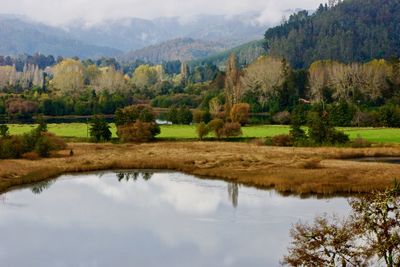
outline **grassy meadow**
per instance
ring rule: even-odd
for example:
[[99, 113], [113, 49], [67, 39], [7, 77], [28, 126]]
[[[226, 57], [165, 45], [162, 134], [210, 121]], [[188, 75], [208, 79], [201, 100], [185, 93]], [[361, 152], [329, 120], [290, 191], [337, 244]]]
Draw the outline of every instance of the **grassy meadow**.
[[[353, 139], [359, 136], [369, 141], [379, 143], [400, 143], [400, 129], [386, 128], [340, 128], [344, 131]], [[288, 126], [264, 125], [257, 125], [253, 126], [243, 127], [243, 138], [254, 138], [271, 137], [277, 135], [289, 133], [290, 127]], [[88, 135], [88, 128], [86, 124], [82, 123], [71, 123], [69, 124], [49, 124], [47, 129], [51, 132], [59, 136], [71, 138], [86, 138]], [[196, 139], [195, 126], [183, 125], [161, 125], [161, 134], [156, 138], [163, 139]], [[35, 125], [19, 124], [10, 124], [10, 133], [19, 135], [28, 132], [35, 127]], [[112, 124], [112, 129], [113, 137], [116, 137], [116, 129], [114, 124]]]

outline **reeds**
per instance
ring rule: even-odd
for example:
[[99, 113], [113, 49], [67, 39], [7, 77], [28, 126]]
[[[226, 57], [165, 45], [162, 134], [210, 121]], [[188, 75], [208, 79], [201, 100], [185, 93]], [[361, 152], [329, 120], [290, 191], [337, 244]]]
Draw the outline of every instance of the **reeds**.
[[[393, 179], [400, 176], [400, 165], [343, 161], [342, 159], [376, 156], [400, 156], [400, 147], [355, 149], [349, 148], [295, 148], [267, 147], [241, 143], [203, 142], [158, 142], [160, 143], [115, 145], [109, 144], [70, 143], [68, 150], [62, 151], [57, 158], [43, 159], [34, 161], [24, 160], [12, 160], [0, 161], [0, 191], [5, 191], [12, 187], [30, 183], [38, 182], [55, 177], [64, 173], [72, 173], [102, 170], [125, 169], [151, 169], [179, 171], [204, 177], [228, 180], [263, 188], [273, 188], [282, 193], [307, 194], [322, 194], [329, 195], [333, 194], [362, 193], [384, 189], [392, 184]], [[70, 148], [74, 151], [74, 156], [69, 156]]]

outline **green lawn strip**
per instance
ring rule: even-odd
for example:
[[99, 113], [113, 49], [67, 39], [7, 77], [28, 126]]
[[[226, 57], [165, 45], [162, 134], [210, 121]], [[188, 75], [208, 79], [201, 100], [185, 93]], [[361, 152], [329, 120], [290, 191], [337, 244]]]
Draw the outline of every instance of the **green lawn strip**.
[[[400, 143], [400, 129], [384, 128], [338, 128], [349, 134], [350, 138], [354, 139], [360, 136], [361, 137], [372, 142], [389, 143]], [[288, 134], [290, 130], [290, 126], [262, 125], [257, 125], [253, 126], [247, 126], [242, 128], [243, 134], [243, 138], [255, 138], [270, 137], [282, 134]], [[194, 125], [161, 125], [161, 134], [156, 138], [169, 140], [180, 139], [196, 139], [197, 137]], [[73, 138], [86, 138], [88, 135], [88, 129], [86, 123], [73, 123], [69, 124], [48, 124], [48, 130], [53, 133], [59, 136]], [[34, 129], [35, 125], [21, 124], [10, 124], [10, 134], [15, 135], [20, 135]], [[113, 137], [117, 137], [115, 124], [111, 124], [112, 128]]]

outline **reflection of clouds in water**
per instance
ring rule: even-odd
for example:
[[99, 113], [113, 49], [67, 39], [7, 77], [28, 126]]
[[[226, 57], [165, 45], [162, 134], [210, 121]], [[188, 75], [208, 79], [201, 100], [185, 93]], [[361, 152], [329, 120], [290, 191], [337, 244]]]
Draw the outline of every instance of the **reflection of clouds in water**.
[[[147, 182], [139, 181], [135, 183], [127, 183], [123, 186], [114, 183], [108, 179], [95, 179], [95, 175], [89, 177], [84, 179], [76, 179], [72, 181], [79, 185], [85, 185], [116, 202], [133, 202], [138, 203], [142, 202], [155, 205], [168, 203], [178, 212], [190, 215], [205, 215], [214, 213], [217, 209], [222, 200], [219, 190], [207, 187], [199, 187], [196, 183], [173, 182], [165, 177], [161, 177], [156, 174], [154, 179]], [[149, 193], [146, 195], [143, 193]]]
[[[37, 258], [34, 248], [39, 240], [44, 247], [54, 240], [70, 240], [68, 244], [57, 243], [58, 248], [53, 251], [61, 259], [73, 259], [75, 263], [80, 260], [86, 267], [89, 263], [91, 253], [100, 260], [115, 257], [122, 260], [126, 255], [121, 256], [118, 250], [125, 246], [136, 248], [128, 253], [137, 260], [148, 259], [161, 254], [165, 260], [157, 265], [177, 266], [171, 262], [176, 259], [185, 263], [180, 266], [193, 266], [195, 262], [199, 266], [276, 266], [278, 259], [288, 246], [290, 225], [302, 218], [311, 219], [322, 211], [327, 212], [349, 210], [343, 206], [347, 201], [334, 199], [329, 202], [314, 199], [302, 200], [292, 197], [285, 198], [273, 193], [246, 187], [231, 187], [228, 194], [228, 184], [220, 181], [197, 180], [190, 176], [174, 173], [157, 173], [147, 182], [141, 179], [118, 182], [116, 173], [105, 173], [101, 179], [97, 175], [65, 176], [40, 195], [33, 195], [30, 189], [12, 192], [7, 195], [7, 202], [29, 204], [27, 208], [20, 209], [4, 206], [0, 207], [0, 233], [5, 232], [0, 250], [6, 250], [5, 260], [10, 260], [9, 254], [14, 251], [26, 255], [26, 260]], [[121, 265], [132, 265], [133, 260], [128, 263], [122, 261]], [[237, 209], [232, 207], [232, 201], [238, 203]], [[188, 257], [184, 261], [181, 257], [183, 253]], [[144, 261], [138, 261], [137, 266], [142, 266]], [[240, 201], [235, 200], [240, 192]], [[76, 240], [70, 236], [77, 236], [79, 240]], [[108, 244], [104, 248], [99, 244]]]
[[157, 186], [161, 187], [161, 194], [160, 196], [161, 200], [164, 200], [174, 207], [178, 211], [186, 214], [193, 215], [208, 215], [216, 212], [222, 200], [220, 193], [215, 190], [211, 190], [208, 188], [200, 187], [190, 183], [172, 183], [166, 179], [164, 179], [157, 182]]

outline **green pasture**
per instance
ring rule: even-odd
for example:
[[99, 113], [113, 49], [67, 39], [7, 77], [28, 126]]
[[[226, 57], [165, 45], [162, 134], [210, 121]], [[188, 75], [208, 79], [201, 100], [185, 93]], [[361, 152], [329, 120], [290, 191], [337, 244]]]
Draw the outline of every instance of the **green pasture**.
[[[349, 134], [352, 139], [356, 138], [359, 136], [372, 142], [389, 143], [400, 143], [400, 129], [384, 128], [339, 128]], [[48, 130], [56, 135], [64, 137], [79, 138], [86, 138], [88, 135], [88, 129], [86, 124], [82, 123], [72, 123], [70, 124], [48, 124]], [[290, 129], [289, 126], [261, 125], [243, 127], [243, 137], [248, 138], [254, 138], [269, 137], [281, 134], [288, 134]], [[157, 138], [166, 139], [196, 139], [195, 126], [181, 125], [161, 125], [161, 133]], [[28, 132], [35, 127], [35, 125], [17, 124], [10, 124], [10, 134], [19, 135]], [[113, 136], [116, 137], [116, 128], [112, 123], [112, 128]]]

